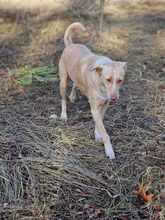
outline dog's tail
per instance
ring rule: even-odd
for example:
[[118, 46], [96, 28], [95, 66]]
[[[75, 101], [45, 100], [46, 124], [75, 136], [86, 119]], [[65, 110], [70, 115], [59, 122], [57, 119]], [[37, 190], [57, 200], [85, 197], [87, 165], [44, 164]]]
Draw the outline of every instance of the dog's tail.
[[66, 47], [71, 44], [73, 43], [72, 40], [72, 36], [74, 32], [86, 31], [86, 28], [79, 22], [74, 22], [76, 23], [72, 23], [66, 30], [64, 36], [64, 42]]

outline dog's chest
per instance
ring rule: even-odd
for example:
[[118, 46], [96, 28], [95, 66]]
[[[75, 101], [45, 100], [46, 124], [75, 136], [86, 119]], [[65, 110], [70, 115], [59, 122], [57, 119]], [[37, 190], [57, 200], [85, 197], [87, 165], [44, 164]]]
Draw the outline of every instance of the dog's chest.
[[71, 80], [75, 83], [76, 87], [85, 95], [87, 95], [88, 89], [86, 81], [82, 76], [81, 78], [81, 74], [77, 74], [76, 76], [76, 73], [73, 77], [73, 74]]

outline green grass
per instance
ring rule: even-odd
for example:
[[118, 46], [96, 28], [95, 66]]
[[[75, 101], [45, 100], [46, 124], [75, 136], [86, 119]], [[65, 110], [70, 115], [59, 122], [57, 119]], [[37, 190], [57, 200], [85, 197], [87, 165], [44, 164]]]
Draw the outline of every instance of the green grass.
[[57, 80], [57, 67], [53, 65], [49, 65], [45, 66], [37, 67], [32, 68], [27, 66], [19, 68], [19, 69], [13, 71], [13, 73], [17, 80], [20, 84], [20, 85], [24, 86], [31, 85], [34, 79], [35, 80], [41, 82], [45, 82]]

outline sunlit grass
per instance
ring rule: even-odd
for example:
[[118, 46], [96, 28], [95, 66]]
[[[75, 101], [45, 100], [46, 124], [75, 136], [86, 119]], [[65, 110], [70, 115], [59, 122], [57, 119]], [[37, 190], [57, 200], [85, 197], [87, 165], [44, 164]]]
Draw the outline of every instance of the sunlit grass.
[[1, 22], [0, 25], [0, 40], [6, 40], [6, 38], [9, 40], [15, 37], [21, 33], [22, 33], [22, 29], [20, 25], [19, 25], [14, 22], [8, 22], [4, 21], [6, 22]]
[[23, 0], [25, 1], [19, 0], [2, 0], [0, 3], [0, 7], [3, 9], [14, 10], [12, 9], [21, 10], [38, 10], [42, 11], [51, 10], [51, 11], [55, 9], [62, 8], [63, 8], [67, 7], [68, 3], [68, 1], [58, 0], [59, 1], [51, 0], [42, 0], [44, 1], [38, 0]]
[[161, 30], [161, 31], [157, 33], [154, 43], [154, 49], [159, 53], [163, 55], [165, 50], [165, 30]]
[[[148, 167], [155, 166], [160, 173], [163, 162], [163, 139], [158, 138], [163, 134], [163, 126], [159, 126], [159, 122], [163, 123], [164, 117], [163, 81], [159, 75], [162, 70], [160, 55], [165, 50], [163, 23], [158, 15], [156, 21], [143, 19], [143, 15], [151, 15], [158, 12], [158, 6], [151, 8], [146, 5], [129, 5], [122, 7], [111, 5], [111, 1], [106, 1], [105, 16], [103, 32], [98, 36], [95, 31], [98, 27], [97, 21], [90, 17], [79, 16], [71, 11], [67, 14], [58, 16], [42, 17], [42, 21], [35, 17], [29, 17], [21, 25], [11, 22], [1, 23], [0, 36], [5, 39], [9, 45], [4, 51], [13, 52], [10, 42], [21, 52], [16, 56], [17, 62], [14, 81], [19, 82], [26, 93], [21, 93], [12, 105], [2, 105], [2, 124], [3, 135], [1, 141], [1, 155], [4, 159], [5, 169], [2, 165], [2, 181], [7, 184], [11, 180], [11, 187], [5, 187], [2, 183], [2, 200], [6, 199], [6, 208], [3, 212], [8, 215], [7, 211], [14, 212], [18, 215], [17, 219], [22, 219], [18, 214], [21, 209], [18, 202], [30, 202], [30, 214], [22, 208], [22, 215], [28, 215], [28, 218], [49, 218], [46, 214], [53, 210], [59, 214], [58, 218], [76, 218], [75, 213], [82, 212], [83, 217], [88, 218], [84, 205], [89, 204], [100, 207], [108, 218], [122, 218], [121, 214], [128, 214], [130, 218], [136, 219], [135, 215], [140, 216], [134, 201], [136, 197], [134, 191], [141, 178], [148, 174]], [[54, 62], [58, 64], [63, 48], [63, 36], [67, 26], [76, 20], [90, 26], [93, 38], [86, 44], [96, 52], [107, 55], [115, 60], [123, 60], [128, 62], [127, 78], [124, 84], [119, 104], [110, 107], [106, 114], [105, 123], [107, 130], [111, 135], [113, 144], [117, 157], [114, 163], [105, 158], [103, 145], [94, 141], [94, 126], [89, 108], [86, 100], [78, 96], [78, 103], [72, 104], [68, 102], [68, 122], [63, 124], [58, 117], [60, 113], [59, 81], [56, 65], [50, 65]], [[27, 199], [23, 194], [13, 201], [18, 205], [18, 210], [11, 210], [10, 202], [6, 198], [6, 192], [13, 187], [13, 183], [19, 187], [21, 185], [27, 194], [31, 193]], [[159, 202], [160, 187], [164, 179], [151, 169], [148, 176], [156, 179], [156, 184], [151, 184], [150, 187], [158, 197], [155, 202]], [[17, 90], [11, 84], [10, 75], [2, 84], [12, 92]], [[145, 211], [148, 217], [152, 208], [152, 204], [145, 204]], [[48, 0], [45, 11], [53, 4], [58, 2], [53, 0]], [[19, 8], [26, 6], [27, 0], [20, 2]], [[51, 79], [58, 81], [51, 84], [47, 83]], [[49, 116], [53, 112], [55, 116], [54, 121]], [[40, 2], [32, 1], [35, 7]], [[155, 78], [162, 80], [161, 85]], [[143, 215], [143, 206], [139, 206]], [[3, 90], [4, 95], [9, 91]], [[27, 5], [28, 9], [33, 5]], [[12, 166], [18, 161], [14, 168]], [[11, 74], [12, 69], [8, 69]], [[160, 121], [156, 121], [156, 116]], [[11, 178], [6, 178], [6, 174]], [[162, 217], [164, 208], [162, 207]], [[35, 214], [37, 209], [39, 213]]]
[[130, 0], [130, 3], [126, 3], [121, 5], [115, 5], [110, 3], [112, 2], [107, 3], [105, 9], [105, 13], [107, 14], [111, 14], [112, 17], [115, 17], [119, 19], [128, 18], [128, 16], [133, 15], [138, 15], [136, 16], [144, 15], [148, 13], [149, 14], [153, 14], [163, 12], [165, 12], [165, 8], [163, 3], [159, 3], [151, 5], [146, 3], [142, 3], [132, 2]]
[[48, 38], [50, 40], [56, 39], [60, 36], [63, 35], [64, 31], [67, 27], [69, 25], [69, 21], [68, 23], [64, 18], [64, 20], [58, 19], [51, 21], [46, 22], [48, 23], [43, 24], [35, 37], [36, 41], [41, 40], [46, 40], [47, 42]]
[[102, 33], [101, 33], [98, 45], [97, 45], [99, 48], [103, 53], [111, 50], [121, 54], [121, 56], [126, 54], [128, 50], [127, 46], [128, 44], [128, 39], [124, 38], [117, 33], [116, 32], [112, 33], [111, 33], [107, 31], [106, 31]]

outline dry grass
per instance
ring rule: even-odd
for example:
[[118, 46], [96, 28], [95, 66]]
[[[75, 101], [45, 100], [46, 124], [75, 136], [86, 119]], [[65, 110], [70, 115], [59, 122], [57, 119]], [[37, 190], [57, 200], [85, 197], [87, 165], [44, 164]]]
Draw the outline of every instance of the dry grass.
[[13, 10], [34, 11], [40, 11], [40, 12], [56, 10], [63, 10], [68, 6], [69, 2], [70, 1], [58, 0], [55, 1], [53, 0], [42, 1], [38, 0], [35, 1], [31, 0], [23, 0], [25, 1], [17, 0], [9, 0], [11, 1], [5, 0], [1, 0], [0, 3], [0, 5], [1, 9], [13, 11]]
[[[8, 70], [28, 66], [28, 70], [36, 66], [58, 63], [58, 58], [63, 48], [62, 36], [67, 25], [74, 20], [79, 20], [89, 25], [93, 34], [90, 42], [85, 42], [96, 51], [106, 54], [115, 59], [128, 61], [128, 69], [126, 82], [121, 92], [121, 98], [117, 106], [111, 106], [106, 115], [105, 122], [106, 127], [111, 136], [117, 158], [114, 162], [105, 158], [103, 146], [94, 142], [93, 131], [93, 123], [87, 102], [84, 97], [79, 96], [76, 105], [69, 104], [69, 124], [63, 124], [58, 117], [60, 113], [60, 100], [57, 81], [52, 83], [35, 83], [30, 87], [25, 89], [26, 93], [12, 96], [10, 100], [1, 100], [0, 112], [0, 214], [2, 219], [84, 219], [112, 219], [116, 220], [131, 219], [164, 220], [164, 204], [165, 161], [164, 146], [165, 142], [164, 131], [165, 124], [164, 75], [164, 8], [160, 6], [152, 7], [148, 5], [140, 6], [131, 5], [122, 7], [114, 6], [105, 7], [105, 17], [103, 31], [99, 39], [96, 34], [98, 21], [97, 14], [91, 16], [68, 11], [65, 15], [55, 15], [48, 17], [35, 17], [26, 15], [18, 22], [17, 17], [1, 16], [5, 23], [1, 23], [0, 49], [1, 63], [1, 68], [8, 67]], [[145, 183], [148, 188], [148, 193], [154, 193], [155, 199], [150, 203], [146, 203], [137, 197], [135, 192], [139, 183]], [[50, 120], [49, 116], [53, 113], [57, 114], [56, 120]], [[13, 27], [8, 34], [9, 27]]]

